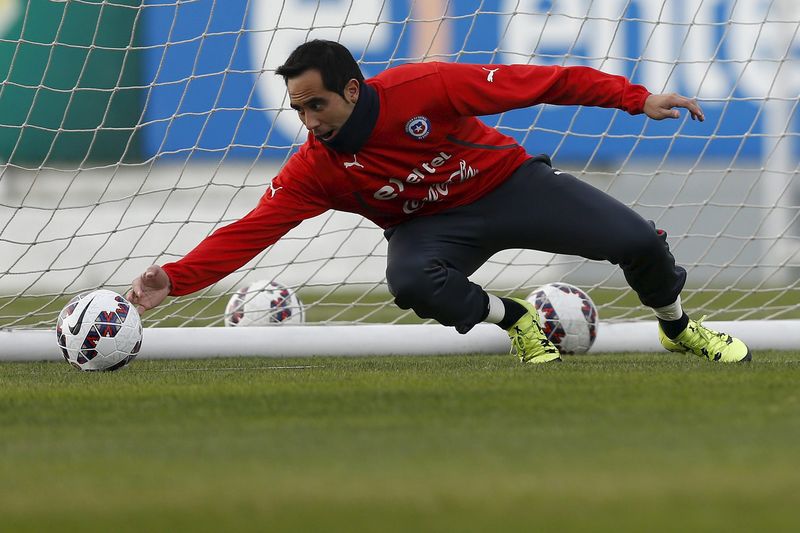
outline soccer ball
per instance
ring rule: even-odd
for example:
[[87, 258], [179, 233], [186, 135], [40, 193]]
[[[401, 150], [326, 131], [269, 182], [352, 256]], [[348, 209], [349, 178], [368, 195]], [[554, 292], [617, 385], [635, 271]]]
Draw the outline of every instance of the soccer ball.
[[226, 307], [224, 318], [225, 325], [231, 327], [254, 326], [265, 326], [277, 324], [296, 323], [303, 323], [305, 318], [304, 308], [295, 291], [275, 281], [260, 280], [239, 289], [231, 297]]
[[547, 284], [534, 290], [527, 298], [529, 302], [533, 303], [539, 313], [543, 329], [549, 339], [558, 349], [563, 354], [576, 354], [588, 352], [596, 337], [598, 326], [598, 312], [590, 297], [582, 290], [570, 284], [559, 282]]
[[58, 345], [65, 360], [75, 368], [86, 371], [116, 370], [124, 366], [134, 359], [140, 350], [142, 339], [142, 329], [141, 320], [136, 308], [123, 297], [113, 291], [102, 289], [74, 297], [64, 308], [58, 318], [56, 328]]

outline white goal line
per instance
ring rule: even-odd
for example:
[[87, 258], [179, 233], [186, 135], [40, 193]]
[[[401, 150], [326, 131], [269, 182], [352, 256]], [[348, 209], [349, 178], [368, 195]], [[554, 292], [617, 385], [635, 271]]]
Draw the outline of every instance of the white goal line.
[[[509, 352], [509, 341], [505, 332], [490, 324], [479, 324], [466, 335], [460, 335], [451, 328], [430, 324], [422, 325], [291, 326], [239, 328], [145, 328], [140, 358], [157, 359], [196, 359], [220, 357], [281, 357], [478, 354], [503, 354]], [[705, 322], [709, 327], [739, 337], [754, 350], [800, 350], [800, 320], [745, 321]], [[589, 354], [624, 352], [661, 352], [655, 321], [599, 323], [597, 339]], [[7, 329], [0, 331], [0, 361], [36, 361], [61, 359], [54, 330]]]

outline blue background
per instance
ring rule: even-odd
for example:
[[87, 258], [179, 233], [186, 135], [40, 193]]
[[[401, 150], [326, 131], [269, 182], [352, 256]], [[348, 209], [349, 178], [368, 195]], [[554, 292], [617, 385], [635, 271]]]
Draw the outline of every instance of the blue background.
[[[175, 158], [285, 158], [292, 147], [292, 140], [271, 127], [272, 115], [259, 110], [265, 106], [254, 90], [255, 78], [247, 33], [246, 0], [225, 0], [223, 10], [220, 2], [204, 1], [181, 4], [147, 1], [143, 16], [144, 80], [149, 87], [145, 104], [144, 157]], [[590, 162], [604, 164], [625, 159], [678, 158], [696, 162], [705, 158], [722, 159], [733, 165], [740, 159], [761, 156], [759, 102], [739, 101], [735, 93], [728, 103], [705, 102], [706, 122], [696, 124], [685, 115], [680, 121], [650, 121], [615, 111], [589, 108], [541, 106], [483, 119], [520, 141], [531, 153], [552, 153], [561, 161]], [[495, 54], [486, 51], [496, 50], [500, 38], [498, 16], [488, 13], [500, 9], [498, 1], [461, 0], [449, 3], [452, 20], [452, 51], [463, 50], [460, 62], [481, 63], [501, 62]], [[362, 65], [368, 77], [395, 63], [388, 58], [410, 57], [409, 32], [403, 32], [403, 24], [390, 24], [392, 46], [382, 51], [371, 45]], [[389, 1], [391, 21], [402, 20], [409, 16], [410, 0]], [[624, 57], [639, 57], [636, 21], [631, 20]], [[539, 49], [536, 61], [562, 63], [566, 50]], [[627, 75], [638, 82], [634, 60], [629, 60]], [[625, 16], [634, 20], [639, 15], [633, 2]], [[569, 64], [582, 64], [578, 59], [570, 57]], [[480, 7], [481, 15], [458, 17], [472, 14]], [[307, 2], [312, 11], [316, 2]], [[581, 56], [578, 48], [570, 53]]]

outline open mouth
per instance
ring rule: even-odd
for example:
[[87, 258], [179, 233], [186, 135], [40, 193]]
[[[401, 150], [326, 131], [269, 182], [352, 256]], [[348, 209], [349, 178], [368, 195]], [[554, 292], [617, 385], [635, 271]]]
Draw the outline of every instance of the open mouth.
[[335, 137], [337, 130], [333, 129], [326, 132], [327, 133], [317, 135], [317, 137], [321, 139], [321, 140], [328, 141]]

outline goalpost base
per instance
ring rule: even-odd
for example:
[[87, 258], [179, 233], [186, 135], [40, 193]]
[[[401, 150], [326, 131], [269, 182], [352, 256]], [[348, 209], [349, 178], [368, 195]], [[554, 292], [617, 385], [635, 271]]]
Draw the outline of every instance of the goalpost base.
[[[145, 328], [140, 359], [186, 359], [245, 356], [274, 357], [409, 355], [483, 354], [504, 354], [509, 352], [509, 341], [504, 331], [491, 324], [478, 324], [468, 335], [460, 335], [453, 329], [434, 324], [422, 325], [286, 326], [243, 328]], [[742, 339], [754, 350], [800, 350], [800, 320], [758, 321], [706, 322], [712, 329], [724, 331]], [[597, 340], [589, 354], [624, 352], [661, 352], [655, 321], [600, 323]], [[62, 359], [52, 330], [2, 330], [0, 334], [0, 361], [33, 361]]]

